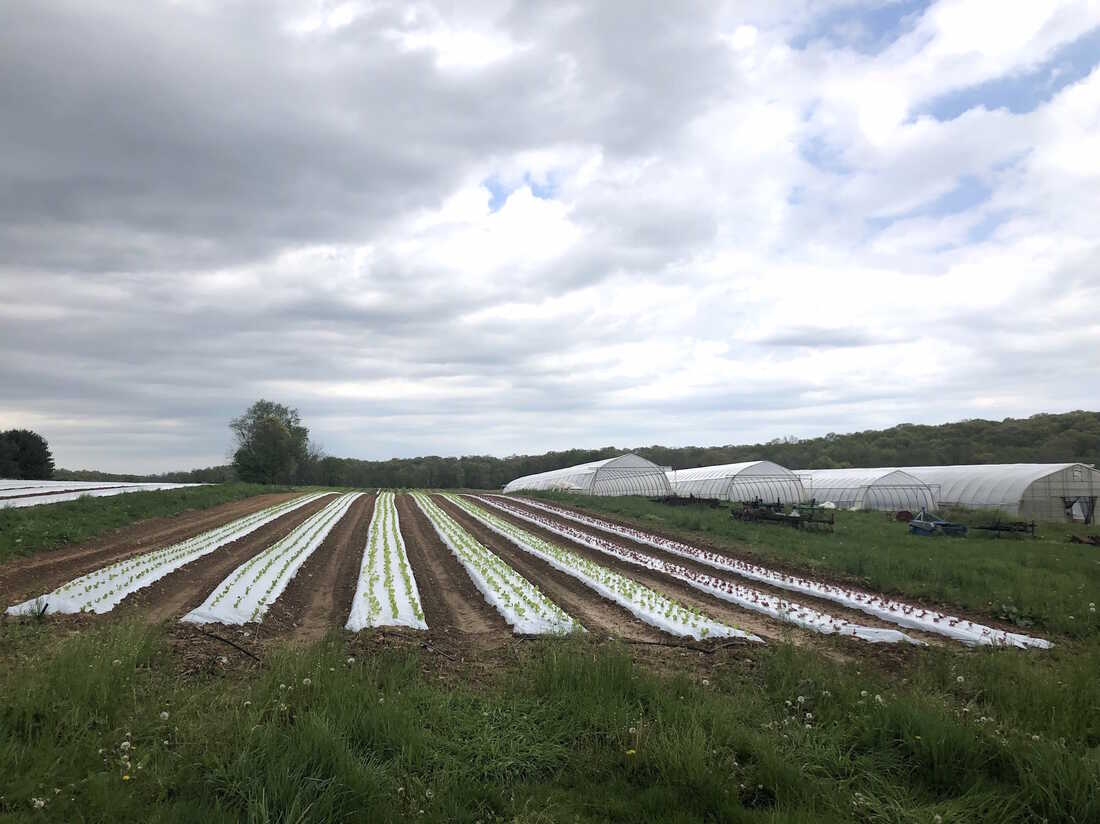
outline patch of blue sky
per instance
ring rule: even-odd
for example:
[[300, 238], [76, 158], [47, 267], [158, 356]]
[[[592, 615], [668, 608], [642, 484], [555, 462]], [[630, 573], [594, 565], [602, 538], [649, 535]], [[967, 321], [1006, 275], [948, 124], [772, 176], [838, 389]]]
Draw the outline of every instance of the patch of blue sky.
[[924, 103], [911, 114], [913, 118], [927, 114], [941, 121], [952, 120], [972, 108], [1004, 109], [1017, 114], [1028, 113], [1048, 101], [1064, 88], [1081, 80], [1100, 64], [1100, 28], [1096, 28], [1085, 35], [1059, 49], [1047, 60], [1029, 70], [996, 78], [980, 84], [946, 93]]
[[523, 179], [518, 185], [508, 186], [495, 176], [485, 179], [481, 184], [490, 192], [490, 211], [495, 212], [502, 208], [508, 198], [515, 190], [524, 186], [528, 187], [534, 197], [542, 199], [552, 199], [557, 191], [557, 182], [552, 174], [546, 175], [545, 180], [541, 182], [531, 177], [530, 173], [525, 173]]
[[[916, 207], [899, 212], [884, 214], [868, 218], [866, 222], [869, 228], [874, 232], [880, 231], [899, 221], [922, 217], [939, 217], [967, 212], [976, 208], [988, 200], [992, 193], [990, 185], [976, 177], [968, 175], [960, 177], [953, 188]], [[986, 237], [996, 228], [995, 224], [982, 231]], [[996, 223], [1002, 222], [1007, 217], [1003, 215]]]
[[810, 20], [804, 29], [791, 39], [790, 44], [793, 48], [802, 49], [816, 42], [822, 42], [834, 46], [846, 48], [866, 54], [877, 54], [913, 28], [927, 7], [931, 4], [931, 0], [889, 0], [885, 2], [870, 0], [857, 0], [835, 8]]

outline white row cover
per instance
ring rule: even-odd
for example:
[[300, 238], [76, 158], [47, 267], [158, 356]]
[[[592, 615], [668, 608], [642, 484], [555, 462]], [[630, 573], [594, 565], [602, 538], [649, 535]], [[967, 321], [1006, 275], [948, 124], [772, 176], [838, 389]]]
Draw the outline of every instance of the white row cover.
[[667, 476], [674, 494], [679, 496], [732, 501], [751, 501], [758, 499], [771, 503], [776, 501], [786, 504], [797, 504], [806, 499], [805, 489], [799, 477], [788, 469], [770, 461], [751, 461], [738, 463], [667, 471]]
[[502, 490], [506, 493], [521, 491], [548, 490], [565, 491], [607, 496], [667, 496], [673, 493], [664, 469], [632, 452], [617, 457], [522, 477], [509, 482]]
[[922, 507], [931, 511], [936, 508], [935, 490], [922, 480], [898, 468], [850, 468], [846, 469], [825, 469], [797, 470], [802, 481], [807, 499], [812, 498], [820, 503], [831, 502], [843, 509], [896, 511], [907, 510], [917, 513]]
[[[84, 486], [73, 486], [73, 482], [56, 482], [46, 487], [41, 486], [20, 490], [21, 496], [0, 496], [0, 509], [30, 507], [76, 500], [82, 497], [103, 497], [135, 492], [159, 491], [201, 485], [203, 484], [151, 483], [115, 485], [90, 483]], [[13, 491], [9, 486], [5, 491]]]

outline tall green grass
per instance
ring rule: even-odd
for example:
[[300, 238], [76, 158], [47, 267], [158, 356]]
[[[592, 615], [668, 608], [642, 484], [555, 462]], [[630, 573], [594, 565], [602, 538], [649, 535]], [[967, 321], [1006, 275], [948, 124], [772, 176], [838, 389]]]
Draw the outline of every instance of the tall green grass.
[[658, 675], [633, 663], [628, 650], [575, 639], [527, 643], [508, 666], [449, 669], [447, 686], [428, 657], [398, 650], [352, 661], [338, 636], [307, 648], [276, 648], [261, 672], [218, 671], [181, 681], [160, 629], [115, 624], [63, 639], [42, 624], [6, 622], [0, 625], [0, 755], [4, 776], [0, 812], [14, 820], [271, 821], [751, 821], [784, 822], [835, 821], [1084, 822], [1100, 819], [1100, 765], [1095, 652], [1052, 660], [1005, 650], [965, 654], [927, 649], [903, 676], [874, 667], [834, 661], [782, 644], [729, 657], [722, 666], [701, 671], [697, 658], [667, 655], [668, 675]]

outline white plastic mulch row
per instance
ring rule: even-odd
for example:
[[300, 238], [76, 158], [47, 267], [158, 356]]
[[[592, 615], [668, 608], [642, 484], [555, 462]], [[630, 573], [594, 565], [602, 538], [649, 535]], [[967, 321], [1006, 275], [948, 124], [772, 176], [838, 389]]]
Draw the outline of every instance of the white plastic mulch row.
[[626, 562], [659, 572], [686, 583], [694, 588], [755, 612], [820, 633], [845, 635], [876, 643], [896, 643], [905, 642], [918, 645], [924, 643], [897, 630], [863, 626], [812, 609], [761, 591], [738, 585], [730, 581], [703, 573], [629, 548], [603, 537], [563, 524], [548, 516], [535, 514], [514, 505], [506, 499], [470, 496], [475, 499], [576, 542]]
[[201, 605], [184, 616], [181, 620], [192, 623], [207, 623], [242, 624], [261, 620], [269, 607], [282, 593], [301, 567], [362, 493], [348, 493], [341, 496], [310, 517], [286, 536], [239, 567], [220, 583]]
[[389, 491], [378, 493], [369, 529], [357, 589], [346, 628], [355, 631], [377, 626], [405, 626], [418, 629], [427, 629], [419, 593], [408, 559], [399, 523], [394, 494]]
[[17, 498], [40, 495], [44, 496], [48, 493], [81, 492], [90, 489], [112, 489], [132, 486], [132, 484], [116, 483], [90, 483], [83, 485], [61, 483], [56, 485], [44, 486], [20, 486], [0, 487], [0, 499]]
[[46, 490], [38, 489], [27, 490], [27, 495], [19, 497], [0, 498], [0, 508], [14, 508], [44, 505], [62, 502], [77, 500], [82, 497], [98, 497], [111, 496], [133, 492], [158, 491], [200, 485], [198, 484], [147, 483], [127, 485], [103, 489], [81, 488], [71, 491], [61, 491], [56, 494], [45, 495], [40, 493]]
[[424, 493], [413, 492], [414, 499], [440, 538], [465, 569], [474, 584], [489, 604], [495, 607], [516, 634], [563, 634], [584, 629], [581, 625], [548, 598], [534, 585], [474, 538]]
[[266, 508], [178, 543], [117, 562], [80, 577], [43, 596], [9, 607], [8, 614], [66, 613], [91, 612], [102, 614], [111, 610], [130, 594], [148, 586], [179, 568], [251, 533], [268, 523], [319, 498], [322, 494], [311, 494]]
[[676, 601], [606, 567], [595, 563], [573, 551], [544, 539], [459, 496], [448, 494], [447, 498], [475, 518], [525, 551], [543, 560], [559, 570], [577, 579], [607, 599], [622, 606], [644, 622], [675, 635], [701, 639], [709, 637], [731, 637], [763, 642], [759, 637], [723, 623]]
[[856, 589], [817, 582], [734, 559], [677, 541], [538, 501], [520, 498], [524, 504], [568, 519], [587, 526], [617, 535], [733, 573], [741, 577], [762, 582], [780, 588], [835, 602], [843, 606], [861, 611], [898, 625], [942, 635], [972, 646], [979, 645], [1050, 648], [1052, 643], [1044, 639], [997, 629], [930, 609]]

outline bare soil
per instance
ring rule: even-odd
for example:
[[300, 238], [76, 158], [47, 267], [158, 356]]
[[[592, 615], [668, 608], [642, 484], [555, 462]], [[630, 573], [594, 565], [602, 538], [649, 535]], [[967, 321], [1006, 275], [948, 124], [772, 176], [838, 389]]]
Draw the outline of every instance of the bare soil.
[[284, 592], [269, 609], [262, 623], [267, 632], [282, 630], [289, 632], [295, 640], [308, 642], [320, 639], [330, 630], [344, 627], [351, 610], [376, 499], [375, 494], [363, 494], [349, 509], [321, 544], [299, 570]]
[[184, 540], [200, 533], [220, 526], [269, 506], [297, 497], [301, 493], [277, 493], [257, 496], [201, 510], [186, 511], [175, 516], [144, 520], [113, 531], [94, 540], [76, 546], [49, 551], [23, 558], [17, 558], [0, 566], [0, 606], [19, 602], [52, 590], [64, 583], [111, 563]]
[[512, 629], [477, 589], [460, 563], [438, 537], [433, 527], [408, 494], [398, 494], [396, 500], [400, 527], [413, 573], [420, 593], [425, 618], [431, 636], [447, 637], [458, 634], [484, 645], [498, 644], [512, 635]]

